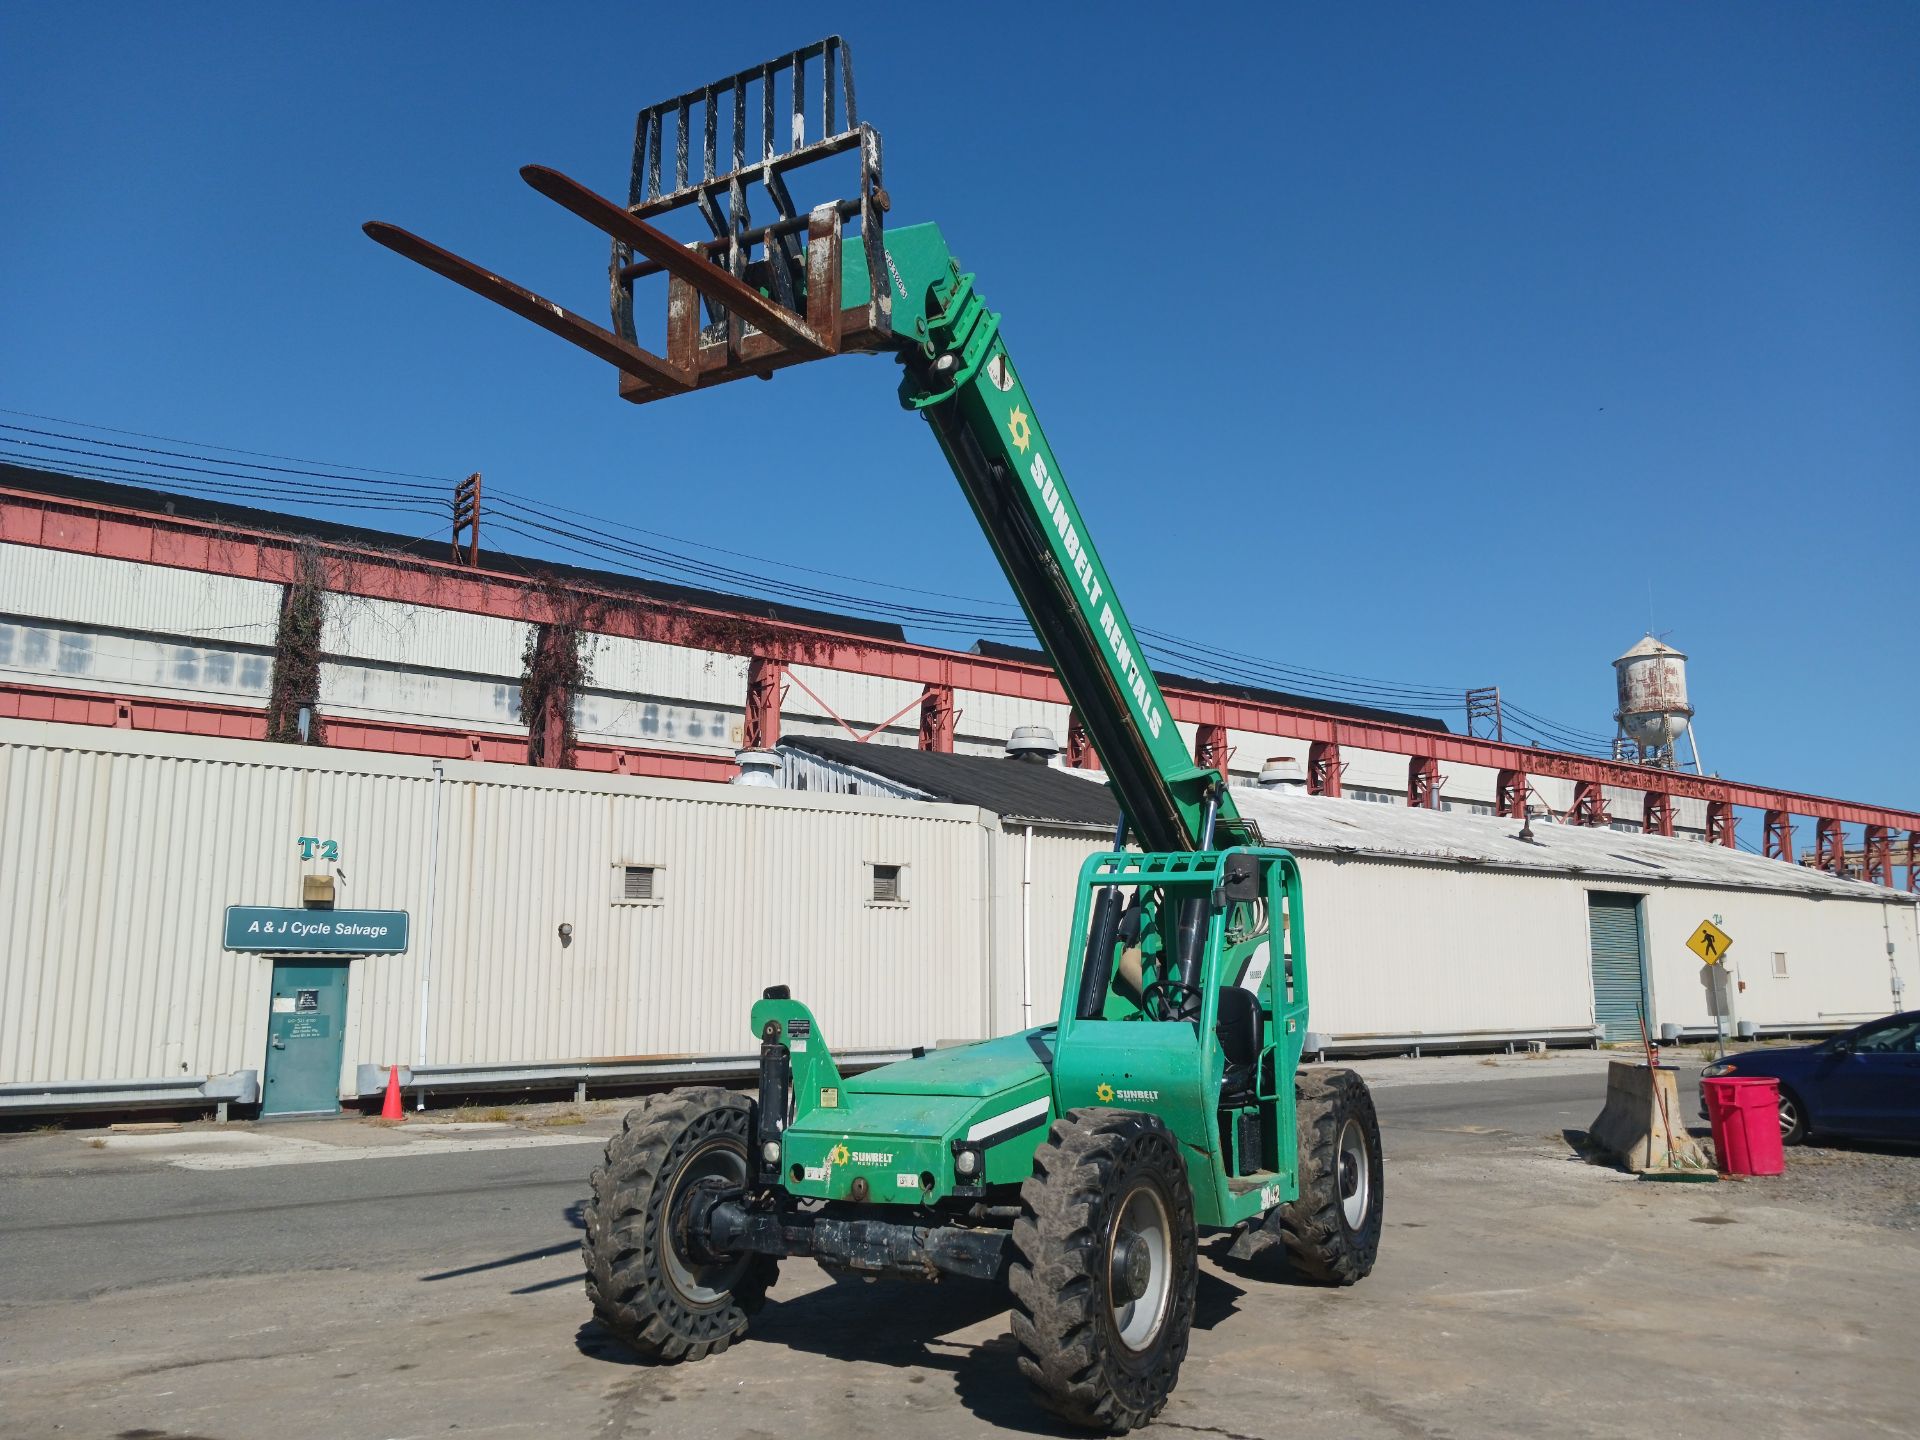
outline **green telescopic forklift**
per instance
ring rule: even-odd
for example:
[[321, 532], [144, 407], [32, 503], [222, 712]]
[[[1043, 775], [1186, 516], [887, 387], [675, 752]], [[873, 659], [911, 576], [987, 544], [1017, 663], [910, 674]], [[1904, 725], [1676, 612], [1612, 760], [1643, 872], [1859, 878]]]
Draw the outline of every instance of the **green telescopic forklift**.
[[[760, 1047], [757, 1093], [689, 1087], [652, 1098], [629, 1113], [592, 1178], [583, 1245], [588, 1293], [597, 1317], [644, 1358], [670, 1363], [714, 1355], [745, 1334], [786, 1257], [811, 1256], [834, 1271], [925, 1280], [954, 1275], [1006, 1281], [1022, 1370], [1042, 1407], [1071, 1423], [1116, 1433], [1148, 1423], [1167, 1404], [1189, 1344], [1200, 1229], [1238, 1231], [1242, 1252], [1277, 1242], [1304, 1277], [1344, 1286], [1370, 1273], [1381, 1237], [1384, 1191], [1378, 1121], [1365, 1083], [1347, 1070], [1300, 1070], [1309, 1000], [1303, 892], [1295, 860], [1239, 815], [1222, 772], [1190, 758], [990, 312], [932, 224], [888, 228], [880, 135], [858, 118], [848, 46], [832, 37], [641, 111], [624, 206], [544, 166], [522, 169], [528, 184], [612, 237], [610, 330], [390, 224], [368, 223], [369, 236], [615, 365], [622, 397], [639, 404], [843, 353], [891, 354], [901, 366], [900, 402], [928, 423], [1104, 766], [1122, 815], [1112, 849], [1089, 856], [1080, 873], [1058, 1023], [846, 1075], [837, 1067], [824, 1025], [784, 984], [769, 984], [749, 1020]], [[634, 322], [635, 287], [662, 274], [668, 291], [665, 353], [641, 346]], [[846, 194], [800, 209], [792, 195], [798, 173], [851, 172]], [[653, 223], [679, 210], [699, 215], [701, 238], [677, 239]]]

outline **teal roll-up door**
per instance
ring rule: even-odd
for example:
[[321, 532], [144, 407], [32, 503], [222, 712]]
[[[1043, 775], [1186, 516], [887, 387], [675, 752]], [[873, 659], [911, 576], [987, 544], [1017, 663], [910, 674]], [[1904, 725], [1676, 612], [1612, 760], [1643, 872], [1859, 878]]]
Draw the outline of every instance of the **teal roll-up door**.
[[1596, 1022], [1604, 1027], [1604, 1039], [1626, 1041], [1639, 1040], [1644, 991], [1644, 973], [1639, 916], [1639, 896], [1591, 891], [1589, 898], [1590, 958]]

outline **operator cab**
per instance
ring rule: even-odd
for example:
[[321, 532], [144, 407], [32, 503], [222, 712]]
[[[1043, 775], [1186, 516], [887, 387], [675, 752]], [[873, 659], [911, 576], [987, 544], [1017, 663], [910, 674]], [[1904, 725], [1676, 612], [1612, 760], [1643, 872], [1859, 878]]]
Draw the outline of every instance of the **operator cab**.
[[1179, 1026], [1204, 1056], [1194, 1071], [1215, 1095], [1195, 1098], [1214, 1114], [1231, 1176], [1248, 1177], [1275, 1170], [1280, 1152], [1275, 1127], [1275, 1067], [1281, 1048], [1276, 1017], [1305, 999], [1294, 995], [1288, 940], [1289, 905], [1280, 865], [1258, 854], [1235, 850], [1223, 853], [1133, 857], [1145, 864], [1137, 880], [1126, 865], [1092, 875], [1073, 1024]]

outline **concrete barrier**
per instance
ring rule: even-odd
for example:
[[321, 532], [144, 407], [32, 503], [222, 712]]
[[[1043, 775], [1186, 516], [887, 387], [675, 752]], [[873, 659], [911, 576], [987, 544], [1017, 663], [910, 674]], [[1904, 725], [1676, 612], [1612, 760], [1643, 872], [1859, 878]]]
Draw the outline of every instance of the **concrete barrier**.
[[1588, 1132], [1589, 1143], [1596, 1151], [1635, 1172], [1681, 1169], [1711, 1170], [1711, 1164], [1702, 1148], [1688, 1133], [1676, 1083], [1676, 1072], [1668, 1066], [1650, 1070], [1644, 1063], [1617, 1061], [1610, 1062], [1605, 1105]]

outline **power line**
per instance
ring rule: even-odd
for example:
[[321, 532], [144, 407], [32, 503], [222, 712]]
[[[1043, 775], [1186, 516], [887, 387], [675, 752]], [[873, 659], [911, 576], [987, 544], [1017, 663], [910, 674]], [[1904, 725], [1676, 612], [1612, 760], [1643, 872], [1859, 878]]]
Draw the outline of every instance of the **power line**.
[[86, 421], [69, 419], [0, 406], [0, 413], [52, 423], [146, 439], [160, 440], [170, 444], [188, 445], [200, 450], [209, 450], [269, 459], [284, 460], [303, 465], [330, 464], [368, 474], [433, 481], [443, 484], [452, 484], [454, 478], [414, 472], [383, 470], [340, 462], [316, 461], [304, 458], [257, 451], [108, 426]]
[[[645, 579], [714, 588], [891, 622], [943, 636], [1032, 641], [1031, 631], [1018, 605], [865, 578], [727, 548], [608, 519], [496, 485], [488, 486], [488, 524], [530, 543]], [[189, 494], [326, 510], [414, 514], [445, 523], [451, 516], [452, 478], [362, 466], [202, 442], [1, 407], [0, 413], [62, 427], [160, 443], [139, 445], [0, 421], [0, 458], [41, 466], [52, 456], [73, 474], [118, 483], [163, 484]], [[1223, 683], [1243, 683], [1353, 704], [1446, 713], [1465, 712], [1465, 688], [1396, 681], [1288, 664], [1142, 626], [1136, 633], [1153, 663]], [[1557, 750], [1604, 755], [1611, 752], [1610, 738], [1553, 721], [1505, 700], [1506, 729], [1522, 741]], [[951, 602], [974, 608], [902, 603], [872, 591]], [[857, 588], [850, 590], [770, 575], [772, 569]], [[688, 554], [689, 549], [747, 564], [752, 570]]]

